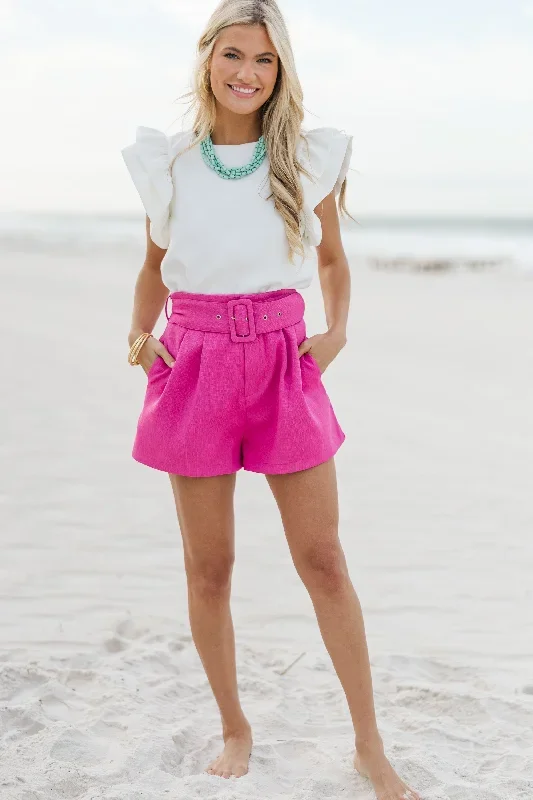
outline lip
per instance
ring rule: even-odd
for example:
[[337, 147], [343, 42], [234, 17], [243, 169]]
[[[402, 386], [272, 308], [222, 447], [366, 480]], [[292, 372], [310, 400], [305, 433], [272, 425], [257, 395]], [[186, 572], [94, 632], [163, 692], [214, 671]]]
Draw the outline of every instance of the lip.
[[[251, 88], [255, 90], [251, 93], [244, 94], [233, 89], [231, 84], [227, 84], [228, 88], [229, 88], [233, 95], [241, 99], [248, 99], [254, 96], [259, 91], [259, 87], [249, 87], [243, 86], [240, 88], [246, 88], [250, 89]], [[239, 84], [233, 84], [237, 86]]]

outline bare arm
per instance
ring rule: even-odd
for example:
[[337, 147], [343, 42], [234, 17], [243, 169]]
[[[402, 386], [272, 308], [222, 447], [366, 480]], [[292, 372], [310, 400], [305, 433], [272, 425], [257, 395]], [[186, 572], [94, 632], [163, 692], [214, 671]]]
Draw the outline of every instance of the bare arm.
[[351, 281], [348, 261], [342, 244], [339, 219], [333, 190], [314, 211], [320, 216], [322, 227], [322, 239], [317, 248], [319, 278], [322, 292], [328, 329], [326, 333], [313, 335], [299, 345], [299, 356], [310, 350], [322, 373], [347, 342], [347, 325], [351, 288]]
[[[150, 237], [150, 221], [146, 216], [146, 256], [135, 285], [134, 298], [131, 326], [128, 336], [128, 343], [130, 347], [141, 332], [152, 332], [168, 297], [168, 289], [164, 284], [161, 277], [161, 263], [166, 251], [155, 244]], [[170, 367], [174, 363], [174, 359], [159, 340], [154, 337], [148, 339], [142, 347], [137, 359], [146, 373], [157, 356], [161, 356]]]
[[325, 311], [328, 331], [334, 333], [340, 341], [346, 342], [347, 326], [351, 289], [351, 281], [348, 261], [343, 246], [341, 236], [339, 218], [333, 190], [323, 201], [317, 211], [321, 217], [322, 231], [321, 244], [317, 247], [319, 279], [324, 300]]
[[164, 306], [168, 293], [167, 287], [163, 284], [160, 267], [166, 250], [159, 247], [151, 240], [149, 231], [150, 223], [146, 216], [146, 254], [144, 263], [140, 271], [135, 285], [133, 309], [131, 327], [128, 337], [128, 342], [130, 346], [141, 332], [152, 332]]

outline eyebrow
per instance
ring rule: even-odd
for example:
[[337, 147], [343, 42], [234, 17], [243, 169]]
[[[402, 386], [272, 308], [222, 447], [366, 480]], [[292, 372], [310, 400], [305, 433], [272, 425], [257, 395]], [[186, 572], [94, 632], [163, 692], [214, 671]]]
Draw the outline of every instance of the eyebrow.
[[[241, 55], [246, 55], [241, 50], [233, 46], [229, 46], [224, 48], [224, 50], [231, 50]], [[275, 54], [271, 52], [266, 52], [258, 54], [255, 57], [257, 58], [265, 56], [273, 56], [271, 57], [276, 58]]]

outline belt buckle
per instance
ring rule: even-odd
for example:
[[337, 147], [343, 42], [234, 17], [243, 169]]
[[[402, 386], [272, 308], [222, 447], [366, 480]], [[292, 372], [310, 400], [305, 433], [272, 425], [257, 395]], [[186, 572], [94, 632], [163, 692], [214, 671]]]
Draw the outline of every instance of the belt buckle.
[[[256, 339], [257, 335], [253, 310], [253, 302], [248, 298], [243, 298], [239, 299], [230, 299], [227, 304], [231, 339], [234, 342], [252, 341]], [[247, 306], [247, 319], [249, 328], [249, 332], [246, 334], [239, 334], [236, 332], [235, 317], [234, 312], [235, 306], [240, 304]]]

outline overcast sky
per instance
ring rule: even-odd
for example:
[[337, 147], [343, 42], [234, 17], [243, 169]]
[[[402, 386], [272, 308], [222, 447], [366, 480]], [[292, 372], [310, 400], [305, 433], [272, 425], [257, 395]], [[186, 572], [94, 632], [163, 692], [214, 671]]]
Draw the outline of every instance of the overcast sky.
[[[494, 215], [533, 214], [533, 0], [424, 0], [279, 0], [289, 26], [304, 95], [306, 126], [333, 125], [354, 134], [348, 198], [351, 213], [489, 214]], [[0, 0], [0, 81], [2, 112], [0, 159], [0, 210], [64, 210], [102, 212], [140, 211], [138, 197], [123, 164], [120, 149], [134, 139], [136, 125], [154, 126], [169, 132], [181, 128], [180, 119], [187, 107], [175, 99], [188, 89], [197, 36], [217, 2], [197, 0]]]

